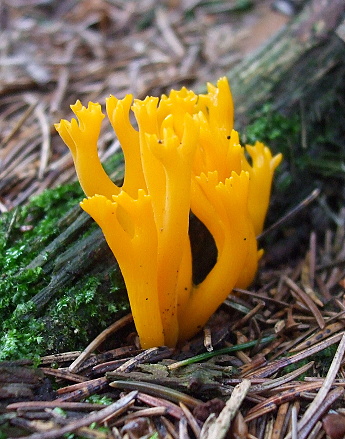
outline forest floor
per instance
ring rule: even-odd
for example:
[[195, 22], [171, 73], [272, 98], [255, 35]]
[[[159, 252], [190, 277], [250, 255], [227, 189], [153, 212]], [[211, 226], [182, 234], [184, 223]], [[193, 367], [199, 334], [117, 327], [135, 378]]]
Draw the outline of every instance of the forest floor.
[[[313, 230], [303, 230], [303, 240], [293, 227], [284, 230], [284, 240], [270, 243], [253, 287], [230, 296], [216, 314], [203, 334], [175, 350], [162, 347], [143, 351], [139, 349], [130, 316], [125, 316], [100, 335], [82, 352], [62, 352], [42, 357], [38, 369], [28, 359], [0, 362], [0, 439], [11, 437], [27, 437], [34, 439], [85, 437], [94, 439], [177, 438], [183, 439], [258, 438], [339, 438], [345, 434], [344, 386], [345, 320], [345, 231], [345, 212], [341, 209], [330, 227], [328, 221], [321, 237]], [[85, 104], [89, 101], [104, 103], [107, 96], [112, 94], [120, 98], [129, 93], [142, 98], [185, 86], [198, 91], [204, 89], [206, 82], [215, 82], [265, 43], [289, 21], [290, 17], [272, 9], [272, 1], [225, 1], [169, 0], [159, 3], [152, 1], [65, 0], [61, 1], [13, 0], [1, 4], [0, 83], [0, 212], [5, 214], [27, 204], [32, 196], [76, 179], [72, 158], [52, 125], [62, 119], [71, 117], [69, 106], [79, 99]], [[99, 142], [100, 156], [104, 162], [119, 149], [119, 144], [109, 127], [103, 127]], [[310, 210], [318, 194], [314, 191], [303, 207]]]

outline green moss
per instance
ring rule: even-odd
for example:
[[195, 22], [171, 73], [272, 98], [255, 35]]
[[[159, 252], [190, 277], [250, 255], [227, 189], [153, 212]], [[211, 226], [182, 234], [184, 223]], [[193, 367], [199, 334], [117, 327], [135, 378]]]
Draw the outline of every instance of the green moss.
[[[69, 254], [69, 249], [79, 240], [89, 236], [96, 227], [81, 210], [77, 203], [84, 197], [78, 183], [61, 186], [56, 189], [46, 191], [40, 195], [31, 199], [28, 204], [0, 216], [0, 286], [0, 360], [11, 360], [27, 358], [34, 359], [49, 353], [80, 349], [84, 348], [100, 331], [113, 322], [117, 313], [128, 309], [128, 303], [121, 275], [113, 259], [108, 258], [103, 265], [91, 268], [81, 273], [66, 259]], [[59, 241], [69, 227], [73, 227], [77, 218], [81, 218], [80, 227], [64, 240]], [[52, 292], [43, 306], [39, 306], [39, 296], [50, 288]], [[103, 241], [100, 246], [106, 247]]]
[[266, 103], [253, 117], [254, 122], [245, 127], [242, 138], [242, 142], [251, 144], [258, 140], [267, 144], [271, 149], [273, 153], [283, 152], [283, 161], [276, 171], [275, 175], [270, 207], [266, 221], [266, 225], [270, 225], [283, 217], [288, 212], [301, 202], [317, 188], [321, 190], [319, 198], [322, 202], [322, 206], [314, 203], [306, 209], [270, 235], [263, 243], [264, 248], [285, 238], [284, 229], [289, 228], [287, 235], [291, 236], [291, 230], [295, 230], [299, 235], [298, 242], [290, 249], [305, 248], [309, 239], [309, 232], [311, 227], [322, 235], [326, 229], [337, 227], [334, 221], [344, 204], [345, 158], [344, 130], [341, 115], [341, 105], [332, 99], [324, 108], [315, 114], [315, 108], [307, 101], [291, 110], [289, 114], [285, 115], [275, 110], [272, 104]]
[[286, 116], [273, 109], [272, 104], [266, 103], [257, 114], [253, 122], [244, 128], [241, 138], [242, 144], [253, 144], [257, 141], [262, 142], [269, 146], [273, 154], [282, 153], [284, 158], [283, 162], [277, 169], [275, 173], [274, 185], [277, 192], [282, 193], [289, 192], [296, 178], [297, 169], [301, 167], [299, 156], [296, 152], [298, 148], [297, 146], [300, 142], [301, 130], [301, 121], [299, 115]]
[[[333, 344], [318, 352], [313, 354], [309, 357], [287, 366], [282, 369], [281, 374], [283, 376], [288, 373], [292, 372], [301, 367], [307, 364], [308, 362], [313, 361], [315, 362], [313, 368], [317, 370], [317, 374], [320, 376], [326, 376], [329, 369], [333, 360], [338, 346], [337, 344]], [[304, 381], [305, 377], [313, 374], [312, 369], [309, 369], [304, 373], [297, 377], [296, 380]]]
[[252, 144], [256, 141], [260, 141], [269, 144], [271, 148], [271, 145], [280, 149], [277, 151], [286, 154], [289, 141], [290, 142], [295, 142], [299, 135], [301, 128], [300, 118], [296, 114], [288, 117], [274, 110], [273, 109], [271, 104], [268, 103], [263, 106], [254, 122], [250, 124], [245, 128], [243, 141], [246, 143]]
[[29, 204], [12, 212], [1, 215], [0, 220], [0, 270], [1, 274], [0, 281], [0, 321], [5, 322], [18, 310], [26, 312], [30, 307], [29, 301], [49, 280], [44, 278], [42, 268], [24, 269], [31, 261], [45, 246], [49, 242], [61, 232], [58, 222], [62, 215], [76, 205], [76, 200], [81, 197], [81, 192], [77, 185], [74, 185], [67, 185], [54, 190], [47, 190], [41, 195], [33, 198]]
[[[283, 376], [289, 373], [293, 372], [299, 368], [300, 368], [306, 365], [310, 360], [311, 359], [304, 359], [294, 363], [293, 363], [285, 367], [281, 370], [281, 376]], [[309, 370], [295, 378], [299, 381], [304, 381], [304, 380], [306, 376], [310, 375], [310, 370]]]
[[246, 127], [242, 137], [243, 142], [251, 144], [258, 140], [265, 143], [275, 152], [283, 152], [285, 166], [278, 168], [278, 177], [284, 173], [285, 179], [280, 178], [280, 183], [284, 183], [280, 189], [284, 190], [297, 179], [309, 182], [318, 178], [323, 184], [331, 176], [343, 182], [345, 178], [345, 164], [344, 157], [343, 126], [338, 115], [334, 104], [323, 116], [315, 119], [310, 109], [307, 117], [303, 121], [299, 112], [286, 116], [273, 109], [271, 104], [267, 102], [258, 113], [255, 121]]
[[99, 332], [110, 324], [113, 320], [116, 312], [128, 309], [127, 298], [123, 289], [118, 295], [111, 295], [109, 291], [101, 285], [101, 280], [95, 277], [91, 277], [78, 283], [74, 286], [65, 291], [61, 297], [53, 301], [49, 307], [49, 311], [41, 320], [44, 324], [41, 334], [45, 341], [45, 351], [49, 353], [83, 349]]
[[105, 395], [94, 394], [92, 395], [91, 395], [85, 399], [85, 402], [96, 404], [111, 405], [114, 401], [113, 399]]

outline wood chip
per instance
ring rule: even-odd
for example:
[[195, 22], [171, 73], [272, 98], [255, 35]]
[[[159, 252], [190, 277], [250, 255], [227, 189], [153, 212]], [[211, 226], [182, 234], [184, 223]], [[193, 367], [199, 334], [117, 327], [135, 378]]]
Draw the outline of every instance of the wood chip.
[[219, 415], [217, 419], [214, 420], [213, 425], [209, 428], [207, 437], [206, 435], [204, 439], [223, 439], [230, 427], [231, 423], [248, 392], [250, 387], [251, 383], [250, 381], [245, 379], [239, 384], [235, 387], [230, 398], [226, 403], [226, 405]]

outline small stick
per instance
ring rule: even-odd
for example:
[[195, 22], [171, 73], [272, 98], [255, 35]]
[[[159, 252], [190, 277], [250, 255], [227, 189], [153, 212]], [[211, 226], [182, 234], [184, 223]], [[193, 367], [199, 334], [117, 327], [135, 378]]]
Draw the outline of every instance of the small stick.
[[321, 191], [318, 187], [312, 191], [310, 195], [308, 196], [298, 204], [298, 205], [293, 208], [285, 215], [257, 236], [257, 239], [261, 239], [272, 231], [276, 229], [283, 224], [293, 217], [297, 215], [300, 211], [306, 207], [314, 200], [318, 197]]
[[297, 419], [297, 408], [294, 404], [291, 411], [291, 438], [294, 439], [298, 439]]
[[205, 327], [204, 330], [204, 345], [206, 349], [208, 352], [212, 352], [213, 350], [212, 340], [212, 336], [211, 331], [209, 327]]
[[311, 288], [314, 288], [315, 284], [315, 278], [316, 260], [317, 240], [316, 233], [312, 232], [310, 236], [310, 242], [309, 271], [309, 279]]
[[283, 276], [283, 280], [288, 286], [291, 290], [292, 293], [293, 291], [309, 309], [314, 316], [320, 328], [323, 329], [325, 326], [325, 322], [323, 317], [321, 313], [314, 302], [307, 293], [304, 292], [293, 280], [286, 276]]
[[271, 439], [279, 439], [281, 436], [282, 431], [284, 427], [286, 416], [288, 412], [289, 406], [289, 402], [288, 402], [281, 404], [278, 409], [273, 429], [273, 433], [272, 434]]
[[184, 413], [185, 416], [194, 434], [197, 439], [200, 435], [201, 430], [197, 421], [188, 408], [183, 402], [180, 402], [180, 407]]
[[210, 429], [208, 434], [207, 439], [223, 439], [227, 432], [230, 427], [231, 423], [249, 390], [251, 383], [249, 380], [245, 379], [235, 387], [230, 398], [227, 402], [224, 408]]
[[157, 384], [141, 382], [137, 381], [125, 380], [115, 380], [117, 381], [110, 382], [109, 386], [117, 389], [126, 390], [130, 390], [135, 389], [139, 391], [148, 395], [151, 395], [157, 398], [163, 398], [167, 400], [171, 401], [175, 403], [183, 403], [187, 406], [193, 408], [201, 404], [201, 400], [195, 398], [179, 391]]
[[171, 355], [171, 351], [169, 348], [161, 347], [153, 347], [155, 348], [150, 348], [140, 353], [134, 357], [130, 359], [116, 369], [116, 373], [130, 372], [133, 369], [139, 364], [145, 362], [169, 357]]

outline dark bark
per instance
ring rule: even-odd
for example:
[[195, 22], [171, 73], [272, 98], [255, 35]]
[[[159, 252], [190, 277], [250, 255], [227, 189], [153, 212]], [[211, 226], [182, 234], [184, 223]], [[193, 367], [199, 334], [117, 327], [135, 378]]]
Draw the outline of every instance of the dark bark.
[[[313, 0], [308, 2], [303, 10], [270, 41], [251, 56], [245, 59], [228, 74], [235, 102], [236, 114], [236, 121], [240, 126], [251, 120], [256, 111], [260, 109], [265, 102], [271, 102], [274, 109], [289, 113], [302, 100], [315, 103], [323, 100], [330, 90], [335, 88], [337, 84], [343, 84], [345, 75], [345, 44], [337, 32], [338, 27], [344, 22], [345, 4], [342, 0]], [[329, 88], [324, 88], [326, 82]]]

